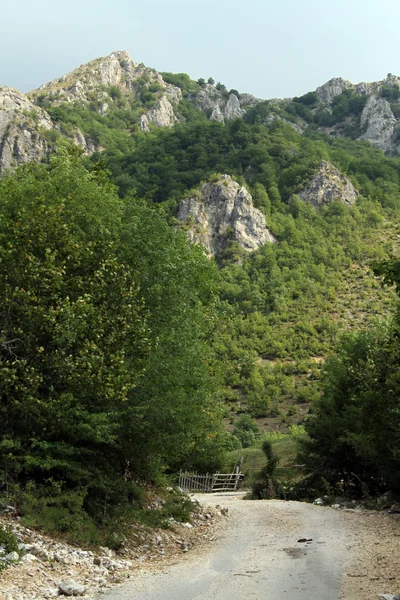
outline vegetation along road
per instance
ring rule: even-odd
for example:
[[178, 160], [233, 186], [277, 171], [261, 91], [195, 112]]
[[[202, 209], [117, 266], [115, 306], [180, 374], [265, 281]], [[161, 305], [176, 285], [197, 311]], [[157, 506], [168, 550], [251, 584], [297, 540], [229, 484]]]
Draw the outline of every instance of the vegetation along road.
[[214, 599], [245, 600], [295, 598], [301, 600], [333, 600], [346, 597], [341, 594], [341, 583], [345, 568], [352, 557], [349, 540], [348, 514], [326, 508], [298, 502], [268, 501], [243, 501], [241, 495], [200, 496], [201, 502], [220, 503], [229, 508], [229, 525], [212, 547], [195, 555], [186, 555], [183, 561], [158, 571], [146, 571], [128, 585], [101, 595], [102, 600], [168, 600]]

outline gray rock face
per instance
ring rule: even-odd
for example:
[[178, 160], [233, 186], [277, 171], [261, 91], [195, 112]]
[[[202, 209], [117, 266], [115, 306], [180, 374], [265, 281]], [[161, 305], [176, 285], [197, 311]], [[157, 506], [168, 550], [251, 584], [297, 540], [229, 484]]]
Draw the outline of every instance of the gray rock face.
[[267, 243], [272, 243], [276, 241], [266, 226], [265, 218], [262, 212], [253, 207], [251, 195], [244, 187], [240, 187], [229, 175], [222, 175], [217, 181], [207, 183], [201, 186], [199, 194], [181, 202], [177, 218], [188, 226], [188, 237], [194, 243], [203, 245], [207, 253], [212, 256], [229, 246], [232, 242], [236, 242], [245, 250], [250, 252]]
[[241, 118], [247, 112], [241, 108], [240, 102], [236, 95], [230, 93], [229, 99], [225, 107], [224, 115], [227, 120], [233, 120], [237, 118]]
[[197, 107], [205, 112], [208, 111], [213, 111], [217, 106], [220, 107], [224, 104], [223, 94], [213, 86], [207, 83], [201, 89], [196, 95], [189, 97]]
[[245, 108], [254, 106], [263, 101], [263, 100], [257, 98], [251, 94], [247, 93], [242, 93], [244, 94], [240, 94], [240, 104], [242, 108]]
[[166, 96], [162, 96], [158, 102], [156, 107], [141, 117], [140, 125], [142, 131], [149, 131], [149, 123], [152, 123], [159, 127], [171, 127], [177, 120], [172, 105]]
[[317, 94], [323, 102], [331, 103], [335, 96], [341, 95], [343, 91], [353, 86], [349, 81], [339, 78], [333, 78], [315, 90]]
[[361, 115], [361, 128], [365, 131], [358, 139], [369, 141], [374, 146], [386, 152], [391, 152], [392, 150], [395, 126], [397, 121], [393, 114], [389, 103], [383, 98], [372, 95], [368, 100]]
[[214, 108], [212, 113], [210, 119], [213, 120], [220, 122], [224, 122], [225, 120], [224, 116], [219, 105], [216, 105]]
[[84, 135], [84, 133], [78, 128], [74, 134], [70, 138], [73, 143], [82, 148], [85, 155], [90, 155], [97, 151], [101, 150], [102, 148], [95, 144], [93, 140], [89, 137]]
[[48, 150], [48, 144], [39, 130], [49, 130], [53, 128], [52, 121], [47, 113], [30, 102], [26, 96], [17, 90], [7, 87], [0, 87], [0, 174], [6, 170], [14, 167], [20, 164], [35, 160], [39, 161], [43, 158]]
[[330, 163], [326, 161], [321, 161], [315, 174], [307, 186], [297, 194], [303, 200], [311, 203], [317, 208], [330, 202], [338, 200], [349, 206], [354, 204], [358, 198], [358, 194], [350, 180], [346, 177], [335, 167]]
[[234, 94], [230, 94], [228, 101], [223, 93], [210, 84], [206, 84], [195, 96], [191, 97], [191, 101], [199, 108], [205, 112], [211, 112], [210, 119], [222, 122], [226, 120], [233, 120], [237, 118], [242, 118], [246, 112], [242, 105], [252, 106], [259, 101], [253, 96], [249, 94], [243, 94], [244, 100], [240, 99]]

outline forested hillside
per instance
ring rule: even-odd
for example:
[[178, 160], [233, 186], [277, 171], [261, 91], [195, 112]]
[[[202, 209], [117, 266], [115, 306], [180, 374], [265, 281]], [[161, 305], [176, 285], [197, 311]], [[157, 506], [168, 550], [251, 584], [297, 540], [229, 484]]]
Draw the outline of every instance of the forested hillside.
[[[182, 467], [211, 470], [222, 465], [224, 451], [254, 442], [254, 433], [266, 431], [286, 432], [289, 424], [307, 424], [310, 436], [308, 453], [310, 468], [333, 484], [355, 472], [359, 488], [368, 483], [377, 491], [398, 486], [398, 435], [391, 436], [393, 447], [382, 449], [387, 427], [398, 420], [397, 384], [384, 365], [396, 364], [398, 319], [393, 283], [398, 283], [397, 262], [385, 262], [398, 247], [400, 218], [400, 157], [389, 156], [366, 140], [340, 138], [343, 119], [352, 127], [374, 93], [397, 107], [397, 78], [361, 91], [347, 85], [328, 98], [328, 87], [289, 102], [264, 103], [209, 81], [192, 82], [187, 75], [159, 74], [115, 52], [110, 64], [100, 59], [30, 94], [30, 110], [12, 112], [7, 139], [23, 141], [24, 153], [6, 154], [7, 144], [2, 144], [3, 167], [43, 159], [5, 172], [0, 182], [1, 405], [0, 432], [2, 492], [14, 498], [23, 511], [51, 521], [54, 511], [65, 516], [58, 528], [69, 528], [71, 514], [103, 524], [123, 507], [142, 504], [138, 481], [155, 480]], [[230, 228], [224, 228], [222, 250], [212, 257], [186, 239], [195, 223], [177, 219], [182, 200], [192, 198], [203, 204], [201, 185], [233, 181], [249, 192], [272, 237], [252, 253], [233, 238]], [[378, 405], [381, 418], [370, 420], [380, 378], [390, 387], [388, 405]], [[360, 403], [343, 417], [341, 404], [346, 396]], [[339, 342], [338, 355], [326, 364], [321, 402], [321, 367]], [[391, 323], [386, 326], [375, 324], [378, 318]]]

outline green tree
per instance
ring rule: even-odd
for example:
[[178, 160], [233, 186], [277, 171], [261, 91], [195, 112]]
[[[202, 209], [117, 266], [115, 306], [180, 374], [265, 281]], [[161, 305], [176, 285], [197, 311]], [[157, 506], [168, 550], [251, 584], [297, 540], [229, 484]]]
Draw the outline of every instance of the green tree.
[[23, 484], [32, 479], [39, 484], [54, 478], [69, 487], [93, 489], [106, 487], [105, 480], [119, 477], [126, 465], [119, 441], [120, 415], [130, 393], [143, 373], [143, 360], [149, 350], [146, 314], [135, 273], [118, 259], [117, 236], [123, 207], [111, 185], [103, 181], [101, 174], [86, 172], [79, 158], [62, 150], [48, 165], [32, 165], [22, 168], [13, 176], [3, 179], [0, 184], [1, 227], [0, 232], [0, 328], [0, 390], [1, 469], [10, 480]]
[[107, 517], [106, 507], [128, 502], [137, 476], [151, 478], [170, 468], [218, 464], [223, 444], [218, 397], [218, 367], [209, 346], [210, 332], [215, 330], [215, 268], [198, 248], [189, 247], [183, 234], [170, 229], [160, 213], [131, 198], [122, 202], [100, 167], [87, 172], [78, 153], [63, 148], [47, 165], [28, 165], [0, 182], [0, 472], [6, 486], [12, 482], [23, 490], [35, 483], [40, 498], [61, 496], [66, 504], [82, 506], [98, 519]]
[[399, 431], [400, 419], [399, 393], [400, 385], [399, 359], [400, 354], [397, 317], [391, 327], [385, 324], [356, 333], [345, 335], [336, 353], [327, 363], [323, 381], [323, 395], [316, 408], [315, 415], [306, 426], [311, 439], [306, 444], [308, 462], [314, 471], [335, 487], [343, 486], [346, 493], [375, 493], [387, 490], [399, 491], [400, 441]]
[[140, 289], [149, 312], [148, 320], [152, 350], [145, 364], [146, 374], [132, 393], [133, 406], [141, 408], [143, 416], [135, 438], [132, 434], [135, 428], [135, 410], [125, 422], [130, 424], [126, 431], [128, 447], [132, 450], [132, 462], [146, 470], [167, 465], [176, 469], [182, 466], [211, 469], [220, 463], [223, 441], [220, 426], [221, 409], [218, 394], [220, 378], [218, 365], [209, 342], [219, 334], [216, 309], [218, 276], [215, 264], [208, 259], [200, 248], [188, 245], [184, 234], [169, 227], [163, 216], [142, 202], [127, 198], [121, 241], [121, 249], [127, 262], [140, 274]]

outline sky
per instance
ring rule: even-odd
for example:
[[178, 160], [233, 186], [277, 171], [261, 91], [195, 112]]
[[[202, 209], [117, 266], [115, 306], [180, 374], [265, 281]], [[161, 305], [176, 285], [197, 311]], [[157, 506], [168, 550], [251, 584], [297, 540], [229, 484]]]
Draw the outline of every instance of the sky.
[[54, 0], [0, 0], [0, 85], [7, 85], [25, 92], [72, 70], [81, 64], [116, 50], [127, 50], [133, 59], [159, 71], [186, 72], [194, 79], [211, 77], [231, 88], [265, 98], [298, 96], [314, 89], [333, 77], [342, 77], [354, 83], [384, 79], [388, 72], [400, 75], [400, 54], [398, 48], [398, 25], [400, 21], [400, 0], [283, 0], [142, 0], [69, 0], [61, 2]]

